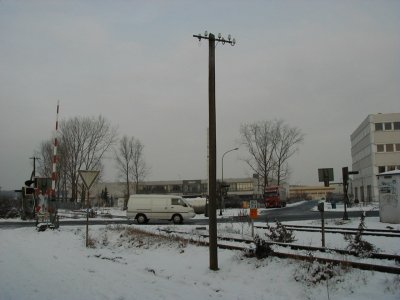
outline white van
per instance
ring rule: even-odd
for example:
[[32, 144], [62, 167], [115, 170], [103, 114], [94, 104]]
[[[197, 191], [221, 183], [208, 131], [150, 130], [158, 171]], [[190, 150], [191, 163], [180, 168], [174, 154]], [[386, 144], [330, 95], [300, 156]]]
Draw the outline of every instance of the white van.
[[171, 220], [176, 224], [182, 223], [186, 219], [193, 218], [195, 214], [194, 210], [186, 200], [179, 196], [169, 195], [146, 195], [136, 194], [129, 197], [127, 208], [127, 219], [136, 219], [139, 224], [147, 223], [150, 219]]

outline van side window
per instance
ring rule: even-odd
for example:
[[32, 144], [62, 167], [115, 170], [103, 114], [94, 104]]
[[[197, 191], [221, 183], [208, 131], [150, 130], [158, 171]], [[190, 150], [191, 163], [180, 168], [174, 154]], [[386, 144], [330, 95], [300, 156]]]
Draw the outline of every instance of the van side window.
[[186, 206], [186, 204], [179, 198], [172, 198], [171, 200], [171, 204], [174, 205]]

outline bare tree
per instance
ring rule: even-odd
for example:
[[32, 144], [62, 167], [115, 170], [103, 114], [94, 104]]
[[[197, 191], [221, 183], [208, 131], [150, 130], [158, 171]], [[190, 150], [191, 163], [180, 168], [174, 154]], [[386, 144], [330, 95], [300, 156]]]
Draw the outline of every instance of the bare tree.
[[[54, 146], [53, 141], [49, 140], [48, 141], [44, 141], [39, 145], [39, 150], [35, 151], [35, 156], [39, 157], [38, 164], [38, 171], [41, 176], [46, 177], [52, 177], [53, 166], [54, 156]], [[64, 201], [67, 194], [67, 182], [65, 161], [64, 148], [62, 141], [58, 146], [58, 151], [56, 159], [56, 184], [57, 198], [59, 199], [62, 197]]]
[[115, 154], [119, 175], [126, 180], [126, 196], [124, 202], [124, 209], [126, 209], [128, 200], [130, 193], [130, 185], [132, 180], [135, 185], [135, 190], [137, 193], [139, 183], [144, 180], [148, 173], [149, 169], [144, 159], [144, 155], [143, 151], [144, 147], [140, 140], [136, 139], [133, 137], [128, 137], [124, 135], [120, 141], [119, 146]]
[[269, 183], [269, 179], [274, 167], [274, 148], [275, 143], [273, 140], [273, 123], [270, 121], [255, 122], [257, 123], [243, 124], [240, 129], [242, 142], [247, 148], [250, 156], [244, 160], [254, 172], [263, 178], [263, 192]]
[[129, 138], [125, 135], [124, 135], [119, 142], [119, 146], [115, 153], [115, 158], [120, 176], [126, 180], [126, 192], [124, 202], [124, 209], [128, 208], [127, 207], [127, 203], [130, 193], [130, 188], [131, 170], [133, 162], [134, 154], [134, 143], [135, 141], [133, 137]]
[[97, 170], [102, 171], [103, 167], [102, 163], [102, 159], [107, 150], [115, 143], [117, 131], [104, 117], [100, 116], [96, 118], [92, 117], [76, 117], [60, 123], [60, 130], [61, 142], [63, 146], [62, 157], [64, 161], [65, 170], [72, 193], [72, 200], [76, 200], [78, 192], [78, 171], [82, 169], [85, 170]]
[[137, 139], [136, 139], [133, 144], [133, 162], [131, 170], [133, 177], [135, 185], [135, 190], [138, 191], [138, 186], [140, 182], [144, 180], [144, 179], [148, 174], [150, 170], [147, 165], [144, 159], [143, 148], [144, 150], [144, 145]]
[[250, 156], [244, 160], [256, 174], [263, 178], [263, 190], [268, 186], [272, 178], [276, 179], [278, 186], [282, 180], [287, 179], [289, 171], [288, 159], [298, 150], [297, 145], [303, 141], [304, 136], [299, 129], [285, 124], [283, 120], [276, 120], [272, 121], [264, 121], [241, 125], [240, 131], [242, 142], [247, 148]]
[[288, 160], [298, 149], [298, 144], [302, 143], [304, 139], [304, 134], [302, 134], [300, 129], [295, 127], [290, 127], [289, 125], [285, 124], [283, 120], [277, 120], [274, 125], [275, 129], [275, 138], [273, 139], [275, 143], [274, 147], [275, 161], [275, 174], [277, 181], [277, 185], [280, 185], [281, 181], [287, 179], [289, 173]]
[[42, 176], [45, 177], [51, 177], [52, 170], [53, 150], [53, 146], [52, 141], [48, 140], [42, 142], [39, 147], [39, 150], [35, 151], [35, 156], [39, 158], [37, 166], [38, 173]]

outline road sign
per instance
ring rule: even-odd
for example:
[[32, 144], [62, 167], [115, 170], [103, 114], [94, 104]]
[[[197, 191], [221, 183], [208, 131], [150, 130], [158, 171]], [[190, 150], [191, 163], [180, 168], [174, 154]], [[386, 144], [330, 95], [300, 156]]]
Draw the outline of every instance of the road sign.
[[88, 234], [89, 228], [88, 230], [89, 224], [89, 209], [90, 205], [89, 198], [89, 192], [90, 188], [99, 174], [99, 171], [89, 170], [79, 170], [78, 172], [81, 178], [87, 189], [87, 198], [86, 221], [86, 247], [90, 246], [89, 245], [89, 232]]
[[250, 200], [250, 209], [252, 209], [257, 208], [257, 200]]
[[324, 182], [325, 186], [329, 187], [329, 182], [334, 180], [333, 168], [321, 168], [323, 169], [318, 169], [318, 172], [319, 182]]
[[253, 219], [257, 219], [258, 215], [257, 208], [250, 208], [250, 218]]
[[256, 219], [258, 217], [257, 210], [257, 200], [250, 200], [250, 218], [252, 219]]
[[79, 174], [83, 181], [83, 182], [88, 190], [89, 190], [93, 183], [97, 177], [99, 173], [99, 171], [87, 170], [78, 170]]

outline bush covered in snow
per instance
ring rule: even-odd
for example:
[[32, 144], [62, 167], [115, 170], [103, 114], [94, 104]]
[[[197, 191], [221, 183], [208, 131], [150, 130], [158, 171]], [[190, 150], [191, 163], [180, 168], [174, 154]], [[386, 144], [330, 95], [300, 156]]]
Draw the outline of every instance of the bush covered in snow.
[[339, 276], [343, 274], [344, 270], [339, 266], [335, 266], [331, 264], [324, 264], [320, 263], [315, 260], [308, 262], [301, 263], [299, 268], [297, 268], [294, 274], [294, 280], [299, 281], [306, 283], [308, 285], [316, 285], [325, 282], [330, 279], [336, 276], [336, 282], [342, 281]]
[[296, 240], [292, 230], [288, 229], [282, 224], [277, 220], [276, 221], [276, 227], [268, 226], [270, 233], [266, 233], [266, 235], [270, 240], [275, 242], [290, 243]]
[[364, 212], [361, 216], [360, 223], [358, 227], [358, 231], [354, 237], [351, 235], [346, 235], [344, 236], [345, 240], [349, 243], [347, 247], [347, 250], [355, 252], [358, 256], [365, 257], [369, 257], [373, 252], [377, 250], [375, 246], [369, 242], [363, 239], [362, 238], [363, 231], [366, 229], [365, 220], [365, 215]]

